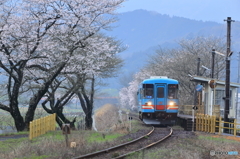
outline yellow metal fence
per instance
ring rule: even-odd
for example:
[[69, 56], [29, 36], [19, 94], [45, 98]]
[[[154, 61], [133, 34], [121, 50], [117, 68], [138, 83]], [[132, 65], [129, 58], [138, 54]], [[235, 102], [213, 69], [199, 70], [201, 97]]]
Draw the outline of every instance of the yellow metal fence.
[[[237, 123], [237, 121], [238, 120], [234, 119], [234, 122], [224, 122], [221, 117], [212, 116], [203, 114], [197, 114], [196, 117], [196, 130], [198, 131], [202, 131], [212, 133], [218, 132], [220, 134], [222, 133], [222, 129], [229, 129], [229, 133], [231, 131], [233, 131], [232, 135], [236, 136], [238, 131], [240, 132], [240, 128], [238, 130], [237, 128], [238, 124], [240, 126], [240, 124]], [[228, 127], [224, 127], [224, 123], [226, 123], [230, 126]]]
[[49, 115], [45, 117], [34, 120], [31, 122], [30, 123], [29, 139], [31, 140], [35, 137], [37, 137], [41, 135], [46, 133], [46, 132], [55, 130], [56, 124], [56, 113]]

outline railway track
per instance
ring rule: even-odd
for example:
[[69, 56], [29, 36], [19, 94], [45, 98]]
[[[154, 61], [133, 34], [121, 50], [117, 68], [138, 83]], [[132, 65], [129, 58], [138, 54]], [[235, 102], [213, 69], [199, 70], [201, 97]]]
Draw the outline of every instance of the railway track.
[[92, 153], [76, 157], [72, 158], [72, 159], [95, 158], [106, 158], [104, 159], [110, 158], [114, 158], [116, 159], [123, 158], [133, 153], [138, 152], [153, 146], [163, 141], [172, 135], [172, 128], [166, 128], [152, 127], [152, 129], [146, 134], [134, 140], [112, 147], [99, 151]]
[[[172, 135], [173, 130], [171, 129], [173, 128], [167, 128], [170, 129], [166, 131], [162, 129], [158, 129], [160, 130], [154, 132], [152, 139], [148, 140], [151, 141], [146, 145], [144, 146], [145, 143], [141, 144], [143, 145], [143, 147], [136, 150], [131, 151], [127, 153], [125, 153], [119, 156], [113, 158], [116, 159], [120, 159], [125, 157], [134, 153], [139, 152], [143, 150], [151, 147], [163, 141]], [[162, 134], [157, 134], [160, 132]], [[160, 136], [162, 137], [159, 137]]]

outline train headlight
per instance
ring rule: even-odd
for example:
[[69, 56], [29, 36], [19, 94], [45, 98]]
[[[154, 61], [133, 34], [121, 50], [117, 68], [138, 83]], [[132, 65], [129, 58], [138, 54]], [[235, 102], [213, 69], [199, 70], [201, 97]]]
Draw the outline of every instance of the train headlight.
[[152, 103], [153, 102], [149, 101], [148, 100], [147, 105], [152, 105]]
[[174, 106], [175, 104], [175, 102], [171, 101], [169, 103], [170, 106]]

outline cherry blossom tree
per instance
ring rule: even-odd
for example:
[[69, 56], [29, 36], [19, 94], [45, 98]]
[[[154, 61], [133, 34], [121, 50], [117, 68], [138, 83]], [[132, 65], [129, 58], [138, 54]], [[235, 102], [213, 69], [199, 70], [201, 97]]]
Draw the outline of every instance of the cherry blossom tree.
[[143, 69], [139, 72], [138, 72], [133, 76], [133, 80], [131, 81], [127, 87], [123, 87], [120, 91], [119, 93], [119, 97], [120, 103], [123, 108], [132, 109], [136, 108], [138, 103], [137, 102], [137, 93], [140, 83], [145, 79], [150, 78], [150, 76], [152, 76], [157, 75], [153, 72], [152, 72], [153, 70], [146, 68], [144, 69]]
[[[139, 82], [151, 76], [166, 76], [178, 80], [180, 83], [180, 87], [179, 96], [181, 104], [192, 104], [194, 98], [193, 96], [196, 83], [190, 81], [188, 74], [195, 75], [197, 74], [197, 59], [200, 58], [201, 60], [201, 64], [211, 69], [211, 62], [212, 56], [211, 52], [213, 48], [220, 52], [224, 52], [225, 48], [224, 39], [219, 37], [214, 37], [210, 36], [208, 37], [195, 37], [191, 39], [183, 39], [178, 42], [179, 46], [178, 48], [170, 49], [164, 49], [160, 47], [153, 56], [148, 59], [148, 64], [144, 68], [144, 69], [137, 73], [129, 84], [129, 86], [124, 88], [120, 91], [120, 97], [122, 105], [128, 105], [132, 108], [135, 104], [136, 92], [137, 86]], [[215, 68], [216, 68], [214, 76], [219, 79], [223, 78], [225, 65], [224, 57], [216, 56], [215, 59]], [[209, 78], [209, 73], [204, 69], [200, 68], [199, 75], [202, 76], [208, 76]]]
[[[60, 127], [62, 123], [70, 123], [71, 128], [74, 128], [74, 123], [65, 118], [62, 112], [64, 105], [71, 100], [75, 93], [79, 99], [82, 108], [85, 114], [86, 129], [92, 129], [92, 117], [94, 97], [95, 92], [96, 78], [103, 78], [112, 77], [121, 66], [122, 60], [115, 54], [122, 50], [121, 44], [113, 39], [108, 37], [104, 37], [102, 34], [98, 36], [98, 40], [94, 43], [100, 43], [105, 45], [105, 49], [101, 46], [99, 46], [93, 50], [100, 52], [96, 55], [98, 58], [89, 57], [87, 52], [83, 51], [80, 53], [83, 60], [79, 61], [75, 59], [68, 64], [65, 70], [61, 73], [64, 78], [67, 82], [63, 83], [62, 81], [56, 81], [56, 85], [52, 86], [52, 92], [48, 91], [47, 99], [42, 103], [44, 109], [49, 113], [57, 113], [58, 116], [57, 121]], [[55, 94], [61, 94], [56, 103]], [[49, 109], [45, 106], [48, 101], [50, 105]], [[55, 92], [60, 89], [62, 93], [57, 93]], [[89, 58], [93, 61], [89, 63]], [[64, 94], [62, 89], [65, 89]], [[92, 72], [85, 70], [92, 70]], [[103, 42], [104, 38], [106, 43]], [[79, 71], [80, 68], [83, 71]], [[74, 67], [74, 69], [71, 68]]]
[[[101, 50], [109, 49], [109, 45], [107, 45], [106, 40], [98, 38], [94, 35], [103, 29], [108, 29], [110, 24], [115, 21], [114, 12], [124, 0], [33, 0], [22, 0], [20, 1], [8, 1], [0, 3], [1, 7], [0, 14], [1, 19], [0, 24], [0, 70], [3, 77], [2, 85], [6, 86], [6, 101], [0, 103], [0, 109], [4, 110], [10, 113], [14, 119], [17, 130], [21, 131], [27, 128], [30, 121], [34, 120], [34, 113], [39, 102], [46, 93], [54, 80], [64, 71], [78, 70], [82, 73], [83, 72], [94, 74], [99, 70], [98, 66], [94, 64], [96, 57], [100, 57]], [[28, 109], [24, 119], [19, 110], [19, 96], [30, 94]], [[78, 65], [72, 66], [71, 63], [76, 60], [81, 61], [84, 59], [89, 66], [84, 68]], [[87, 56], [81, 56], [79, 52], [87, 54]], [[35, 87], [29, 91], [29, 86]], [[99, 65], [104, 66], [104, 62]], [[110, 48], [113, 51], [114, 46]]]

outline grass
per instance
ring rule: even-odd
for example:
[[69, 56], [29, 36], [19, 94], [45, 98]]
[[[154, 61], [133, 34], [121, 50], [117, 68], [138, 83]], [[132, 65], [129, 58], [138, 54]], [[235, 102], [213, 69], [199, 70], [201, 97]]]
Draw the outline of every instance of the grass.
[[[68, 135], [68, 144], [66, 145], [65, 135], [62, 134], [62, 131], [58, 131], [50, 132], [46, 134], [36, 138], [30, 141], [28, 138], [12, 139], [0, 141], [0, 158], [9, 159], [36, 159], [55, 158], [57, 159], [62, 158], [66, 159], [71, 158], [78, 155], [74, 152], [78, 152], [78, 154], [84, 154], [100, 150], [106, 148], [110, 147], [116, 143], [115, 139], [125, 134], [110, 132], [105, 134], [105, 139], [102, 134], [94, 131], [83, 130], [81, 131], [71, 131], [71, 134]], [[75, 150], [69, 147], [71, 142], [76, 142], [77, 146]]]
[[87, 137], [87, 141], [91, 143], [95, 142], [102, 143], [107, 141], [109, 141], [107, 142], [112, 141], [117, 138], [123, 136], [123, 134], [115, 133], [105, 133], [93, 132]]
[[[165, 142], [156, 147], [145, 150], [138, 153], [135, 153], [128, 157], [129, 158], [140, 159], [144, 158], [153, 159], [164, 158], [162, 159], [175, 158], [185, 159], [196, 158], [198, 159], [203, 158], [207, 158], [210, 150], [235, 151], [240, 152], [240, 147], [238, 142], [226, 139], [211, 136], [207, 135], [199, 135], [197, 136], [174, 139], [169, 142]], [[62, 158], [66, 159], [71, 158], [74, 156], [78, 156], [72, 148], [66, 147], [65, 140], [65, 135], [62, 134], [62, 131], [54, 131], [41, 136], [31, 141], [28, 140], [28, 138], [12, 139], [3, 141], [0, 141], [0, 158], [11, 159], [54, 159]], [[69, 143], [73, 141], [77, 143], [76, 151], [80, 154], [85, 154], [89, 152], [97, 151], [111, 146], [111, 144], [116, 144], [116, 139], [124, 135], [120, 133], [116, 132], [105, 133], [105, 138], [103, 137], [103, 133], [92, 131], [85, 131], [71, 131], [71, 135], [68, 135]], [[140, 127], [137, 123], [133, 124], [134, 131]], [[119, 155], [117, 154], [113, 154], [113, 157]]]
[[[174, 158], [183, 159], [193, 159], [212, 158], [210, 155], [210, 150], [221, 151], [236, 151], [240, 152], [240, 146], [239, 142], [226, 139], [224, 139], [221, 137], [212, 137], [212, 134], [206, 134], [204, 135], [198, 135], [189, 137], [181, 138], [170, 138], [170, 141], [163, 142], [156, 146], [147, 150], [145, 150], [130, 156], [126, 158], [129, 159], [140, 159], [144, 158], [153, 159], [176, 159]], [[217, 158], [228, 158], [233, 159], [238, 157], [236, 156], [230, 156], [225, 155], [221, 156], [214, 156]]]
[[[115, 140], [127, 133], [129, 133], [127, 130], [122, 132], [122, 129], [127, 129], [126, 124], [120, 123], [124, 125], [123, 127], [119, 125], [114, 131], [108, 132], [98, 132], [85, 130], [77, 131], [71, 131], [71, 134], [68, 135], [68, 143], [66, 146], [66, 140], [65, 135], [63, 135], [61, 130], [57, 131], [49, 132], [34, 139], [30, 141], [28, 138], [12, 139], [7, 140], [3, 141], [0, 141], [0, 158], [9, 159], [44, 159], [50, 158], [57, 159], [61, 158], [66, 159], [76, 156], [100, 150], [122, 143], [122, 140]], [[136, 122], [132, 122], [132, 131], [135, 132], [140, 128]], [[71, 148], [69, 146], [71, 142], [76, 142], [77, 146], [74, 150]], [[21, 133], [12, 133], [16, 135], [19, 134], [26, 134], [26, 132]]]
[[14, 158], [17, 159], [45, 159], [51, 157], [46, 155], [40, 156], [36, 156], [38, 155], [34, 154], [28, 157], [18, 158]]
[[223, 138], [213, 137], [211, 136], [201, 135], [197, 137], [201, 140], [212, 141], [220, 142], [233, 143], [240, 143], [238, 141], [230, 140]]
[[27, 141], [27, 139], [25, 138], [22, 138], [18, 139], [9, 139], [4, 141], [0, 141], [0, 152], [3, 151], [8, 151], [15, 148], [16, 147], [17, 147], [22, 143]]
[[[50, 132], [46, 134], [34, 139], [30, 141], [28, 138], [10, 139], [2, 141], [0, 141], [0, 158], [11, 158], [18, 159], [22, 158], [27, 159], [38, 159], [47, 158], [52, 155], [51, 153], [53, 152], [54, 155], [54, 151], [52, 151], [48, 156], [44, 153], [49, 149], [56, 148], [56, 145], [62, 145], [62, 140], [63, 142], [64, 138], [60, 131], [53, 131], [55, 132]], [[9, 156], [9, 157], [6, 156], [10, 155]], [[21, 134], [23, 133], [18, 133]]]
[[43, 136], [46, 137], [50, 137], [54, 136], [55, 141], [56, 140], [60, 140], [59, 141], [63, 140], [65, 136], [62, 134], [62, 131], [50, 131], [52, 132], [49, 132]]
[[[128, 128], [129, 122], [125, 123], [119, 123], [117, 119], [113, 120], [112, 117], [110, 121], [107, 117], [107, 121], [99, 120], [99, 122], [104, 123], [102, 127], [105, 130], [104, 125], [110, 125], [112, 131], [109, 132], [105, 131], [98, 132], [85, 130], [72, 131], [68, 136], [68, 143], [66, 146], [66, 140], [65, 135], [62, 134], [62, 131], [53, 131], [39, 137], [35, 138], [31, 141], [27, 138], [13, 139], [2, 141], [0, 141], [0, 158], [7, 159], [69, 159], [73, 157], [101, 150], [118, 144], [122, 142], [122, 136], [129, 133]], [[159, 159], [157, 158], [169, 159], [173, 158], [184, 159], [197, 158], [195, 159], [209, 158], [209, 150], [236, 151], [240, 152], [240, 146], [239, 142], [234, 141], [218, 137], [214, 137], [210, 134], [201, 135], [197, 134], [196, 136], [188, 136], [176, 138], [174, 135], [170, 138], [170, 142], [165, 142], [154, 147], [131, 155], [127, 158], [140, 159], [144, 158], [153, 159]], [[142, 129], [142, 124], [134, 120], [132, 122], [132, 129], [131, 133], [135, 133], [140, 129]], [[72, 141], [78, 143], [75, 149], [70, 148], [69, 146]], [[26, 134], [29, 132], [23, 132], [19, 133], [14, 133], [11, 135]], [[173, 129], [183, 130], [178, 126], [174, 126]], [[109, 113], [104, 111], [103, 111], [104, 118]], [[132, 139], [125, 137], [125, 141]], [[112, 157], [120, 155], [116, 153]], [[149, 130], [149, 126], [145, 128]], [[115, 111], [113, 108], [111, 111]], [[112, 123], [105, 123], [110, 122]]]

